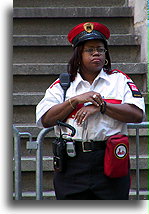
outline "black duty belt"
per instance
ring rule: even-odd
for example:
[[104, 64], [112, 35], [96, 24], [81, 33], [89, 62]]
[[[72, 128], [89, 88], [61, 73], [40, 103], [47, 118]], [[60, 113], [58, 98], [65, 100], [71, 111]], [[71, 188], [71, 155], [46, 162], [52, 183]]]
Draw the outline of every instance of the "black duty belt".
[[75, 141], [75, 146], [77, 150], [85, 152], [89, 152], [97, 150], [104, 150], [106, 147], [106, 141], [97, 141], [85, 142]]

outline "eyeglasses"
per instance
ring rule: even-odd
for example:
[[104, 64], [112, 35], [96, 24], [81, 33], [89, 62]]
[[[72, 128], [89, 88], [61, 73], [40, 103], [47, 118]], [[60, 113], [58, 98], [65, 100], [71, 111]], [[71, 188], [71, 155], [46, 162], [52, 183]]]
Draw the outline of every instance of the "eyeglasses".
[[97, 47], [95, 48], [90, 48], [84, 49], [84, 52], [87, 52], [92, 55], [95, 51], [96, 51], [101, 54], [104, 54], [107, 50], [104, 48]]

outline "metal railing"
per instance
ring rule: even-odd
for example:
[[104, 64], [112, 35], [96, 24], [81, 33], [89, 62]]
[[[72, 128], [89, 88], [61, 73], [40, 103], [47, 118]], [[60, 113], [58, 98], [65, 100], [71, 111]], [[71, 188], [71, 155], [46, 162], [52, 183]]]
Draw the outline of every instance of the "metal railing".
[[140, 170], [139, 161], [140, 145], [139, 133], [139, 129], [141, 129], [145, 128], [145, 129], [149, 128], [149, 122], [143, 122], [139, 124], [137, 124], [131, 123], [127, 124], [127, 128], [129, 129], [132, 128], [130, 129], [135, 129], [136, 131], [136, 197], [138, 201], [140, 197], [139, 193], [140, 187]]
[[37, 138], [37, 142], [38, 148], [36, 154], [36, 200], [42, 200], [43, 194], [43, 168], [42, 157], [43, 145], [42, 147], [43, 140], [47, 133], [53, 130], [53, 127], [49, 128], [48, 128], [41, 130]]
[[[43, 151], [43, 141], [45, 137], [49, 132], [53, 130], [53, 127], [49, 128], [45, 128], [40, 131], [37, 137], [37, 141], [32, 141], [32, 137], [30, 133], [26, 132], [20, 132], [15, 128], [17, 127], [13, 126], [14, 138], [14, 149], [15, 175], [15, 200], [21, 200], [22, 196], [21, 174], [21, 161], [20, 146], [21, 148], [20, 141], [20, 136], [25, 135], [29, 136], [29, 141], [30, 147], [28, 148], [33, 148], [37, 149], [36, 152], [36, 200], [43, 200]], [[140, 142], [139, 135], [139, 130], [141, 129], [145, 129], [149, 128], [149, 122], [144, 122], [137, 124], [131, 123], [127, 124], [128, 129], [135, 129], [136, 131], [136, 197], [138, 201], [140, 196], [139, 194], [140, 190], [140, 176], [139, 157], [139, 146]]]
[[30, 133], [26, 132], [19, 132], [17, 128], [13, 125], [13, 130], [14, 146], [14, 172], [15, 176], [14, 174], [15, 180], [15, 200], [21, 200], [22, 196], [22, 188], [21, 171], [21, 136], [26, 135], [29, 137], [29, 141], [32, 142], [32, 135]]

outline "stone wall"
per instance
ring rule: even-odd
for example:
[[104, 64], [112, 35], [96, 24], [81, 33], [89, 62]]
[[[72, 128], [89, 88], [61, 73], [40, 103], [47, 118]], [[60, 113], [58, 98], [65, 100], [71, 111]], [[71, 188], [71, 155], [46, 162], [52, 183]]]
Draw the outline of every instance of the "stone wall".
[[141, 34], [141, 61], [143, 62], [147, 62], [148, 51], [147, 48], [147, 40], [148, 36], [147, 31], [147, 0], [129, 0], [129, 6], [133, 6], [134, 8], [134, 26], [135, 32]]

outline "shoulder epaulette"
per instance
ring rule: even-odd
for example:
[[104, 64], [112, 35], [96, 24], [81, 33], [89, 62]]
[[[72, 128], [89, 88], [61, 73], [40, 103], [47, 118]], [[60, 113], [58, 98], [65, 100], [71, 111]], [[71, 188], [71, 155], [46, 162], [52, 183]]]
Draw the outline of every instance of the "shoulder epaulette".
[[120, 73], [124, 75], [124, 77], [125, 75], [127, 79], [131, 79], [128, 75], [120, 70], [116, 69], [115, 69], [113, 70], [112, 70], [111, 74], [116, 73]]
[[55, 81], [50, 87], [51, 88], [55, 85], [61, 82], [60, 81], [59, 79]]

